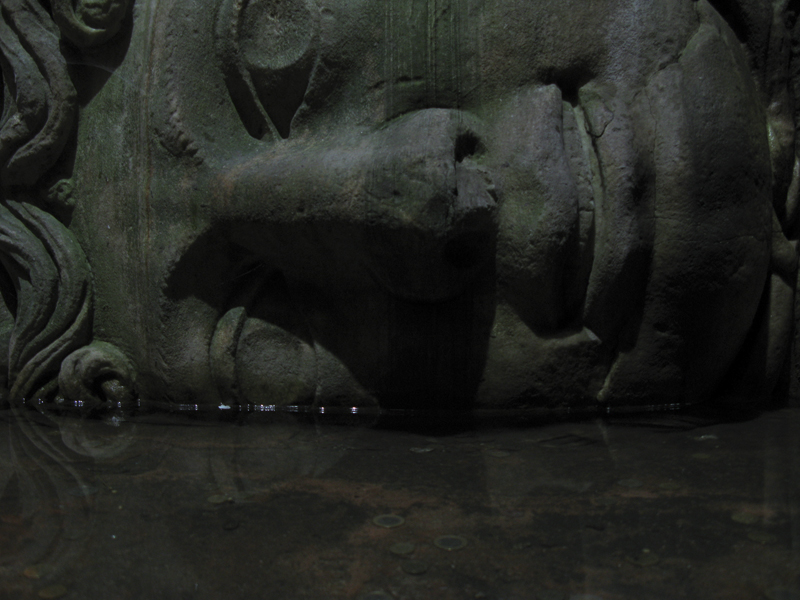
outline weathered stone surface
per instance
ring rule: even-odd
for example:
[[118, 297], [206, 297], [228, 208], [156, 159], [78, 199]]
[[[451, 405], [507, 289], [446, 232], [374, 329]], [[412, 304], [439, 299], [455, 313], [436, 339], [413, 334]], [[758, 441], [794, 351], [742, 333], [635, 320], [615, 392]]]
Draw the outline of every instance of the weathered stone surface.
[[0, 62], [4, 91], [0, 124], [0, 343], [0, 361], [10, 400], [104, 408], [151, 401], [198, 405], [331, 405], [421, 408], [617, 406], [714, 402], [762, 404], [791, 388], [800, 180], [796, 143], [797, 2], [786, 0], [672, 0], [644, 3], [627, 0], [104, 0], [0, 0]]

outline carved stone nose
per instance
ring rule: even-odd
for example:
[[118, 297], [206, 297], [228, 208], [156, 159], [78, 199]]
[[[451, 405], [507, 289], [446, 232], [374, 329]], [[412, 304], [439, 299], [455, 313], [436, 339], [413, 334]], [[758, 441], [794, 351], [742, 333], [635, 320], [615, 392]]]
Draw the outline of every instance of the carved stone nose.
[[371, 226], [366, 232], [368, 264], [375, 277], [393, 293], [412, 300], [437, 301], [456, 296], [493, 255], [496, 236], [495, 215], [496, 201], [494, 187], [489, 172], [476, 160], [485, 150], [480, 133], [481, 124], [474, 116], [456, 110], [428, 109], [401, 118], [381, 132], [381, 149], [367, 184], [367, 209]]
[[443, 248], [443, 257], [446, 263], [457, 269], [470, 269], [483, 263], [484, 253], [489, 250], [493, 251], [493, 238], [495, 211], [497, 203], [496, 191], [488, 170], [473, 164], [465, 164], [457, 160], [456, 167], [456, 185], [450, 218], [452, 230]]

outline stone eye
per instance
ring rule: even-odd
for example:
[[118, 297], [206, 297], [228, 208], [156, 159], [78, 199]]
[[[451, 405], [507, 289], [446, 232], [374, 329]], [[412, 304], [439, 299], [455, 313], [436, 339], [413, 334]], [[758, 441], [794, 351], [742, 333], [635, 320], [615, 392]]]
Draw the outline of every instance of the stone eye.
[[249, 133], [260, 140], [269, 137], [289, 138], [292, 120], [303, 102], [314, 64], [317, 32], [317, 12], [311, 0], [251, 0], [243, 2], [234, 1], [224, 3], [219, 19], [220, 28], [219, 47], [227, 84], [236, 109]]

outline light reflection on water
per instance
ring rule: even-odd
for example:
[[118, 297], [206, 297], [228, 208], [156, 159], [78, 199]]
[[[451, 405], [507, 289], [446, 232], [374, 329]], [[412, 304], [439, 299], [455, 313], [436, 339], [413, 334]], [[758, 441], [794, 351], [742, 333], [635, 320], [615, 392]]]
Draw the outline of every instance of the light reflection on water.
[[[281, 414], [300, 414], [310, 417], [323, 417], [356, 415], [376, 419], [408, 419], [423, 422], [432, 415], [438, 420], [456, 417], [460, 413], [451, 410], [389, 409], [372, 406], [341, 406], [283, 405], [248, 403], [234, 405], [222, 404], [214, 406], [185, 403], [145, 402], [137, 399], [135, 406], [123, 407], [121, 403], [105, 409], [106, 413], [116, 410], [118, 414], [131, 415], [141, 420], [141, 416], [152, 413], [195, 415], [214, 418], [228, 418], [234, 415], [240, 419], [247, 419], [260, 413]], [[621, 415], [655, 413], [672, 413], [693, 408], [688, 404], [666, 404], [621, 406], [602, 405], [584, 406], [553, 406], [517, 409], [509, 408], [472, 410], [467, 413], [472, 421], [498, 420], [514, 424], [557, 420], [578, 419], [604, 415]], [[60, 399], [57, 409], [62, 413], [82, 414], [83, 402]], [[48, 412], [41, 401], [34, 401], [31, 406], [42, 412]], [[347, 424], [354, 424], [351, 419]]]
[[[799, 598], [800, 580], [800, 409], [785, 409], [722, 424], [709, 415], [645, 412], [634, 417], [541, 413], [403, 413], [335, 407], [320, 409], [265, 407], [246, 411], [222, 410], [213, 420], [207, 415], [142, 413], [132, 420], [120, 415], [94, 420], [14, 409], [2, 411], [5, 433], [0, 456], [0, 598], [35, 598], [41, 592], [72, 598], [298, 598], [493, 599], [578, 598], [582, 594], [606, 599], [651, 598]], [[374, 525], [376, 515], [402, 516], [402, 525], [388, 529]], [[435, 541], [444, 535], [465, 542], [453, 551]]]

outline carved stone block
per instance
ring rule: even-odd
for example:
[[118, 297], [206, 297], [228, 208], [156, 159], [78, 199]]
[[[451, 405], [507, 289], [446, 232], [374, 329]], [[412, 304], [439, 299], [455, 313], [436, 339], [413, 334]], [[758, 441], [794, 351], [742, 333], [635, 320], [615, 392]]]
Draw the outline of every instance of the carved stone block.
[[10, 401], [98, 410], [139, 405], [363, 407], [430, 409], [515, 408], [595, 409], [714, 402], [763, 406], [792, 388], [800, 171], [797, 147], [798, 1], [792, 0], [345, 0], [0, 0], [0, 61], [3, 89], [0, 134], [0, 370]]

